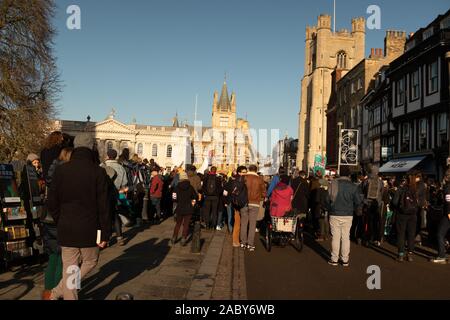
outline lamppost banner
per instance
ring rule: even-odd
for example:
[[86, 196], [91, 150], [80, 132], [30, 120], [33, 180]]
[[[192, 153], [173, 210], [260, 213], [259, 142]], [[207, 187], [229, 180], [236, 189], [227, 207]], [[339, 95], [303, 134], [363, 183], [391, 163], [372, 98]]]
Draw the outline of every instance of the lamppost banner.
[[315, 156], [314, 166], [313, 170], [315, 174], [317, 171], [321, 171], [323, 177], [325, 174], [327, 160], [326, 156], [316, 155]]
[[352, 129], [342, 129], [341, 134], [342, 135], [340, 149], [341, 166], [358, 166], [358, 130]]

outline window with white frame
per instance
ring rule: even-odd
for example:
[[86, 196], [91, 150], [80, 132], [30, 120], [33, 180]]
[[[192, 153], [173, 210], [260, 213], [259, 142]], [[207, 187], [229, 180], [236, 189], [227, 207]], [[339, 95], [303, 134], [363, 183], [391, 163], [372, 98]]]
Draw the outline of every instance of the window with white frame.
[[446, 113], [442, 113], [437, 115], [437, 122], [438, 146], [440, 147], [444, 146], [448, 144], [448, 120], [447, 115]]
[[438, 65], [437, 60], [429, 65], [428, 66], [428, 87], [429, 93], [433, 93], [438, 91]]
[[353, 81], [351, 84], [351, 93], [354, 94], [355, 92], [355, 84]]
[[401, 152], [409, 152], [410, 150], [410, 124], [408, 123], [404, 123], [402, 124], [401, 139], [401, 143], [402, 141], [401, 148]]
[[166, 153], [167, 158], [172, 158], [172, 153], [173, 149], [171, 145], [170, 144], [167, 148], [167, 155]]
[[420, 96], [420, 83], [419, 70], [417, 70], [410, 74], [411, 78], [411, 100], [415, 100], [419, 98]]
[[157, 157], [158, 155], [158, 148], [157, 144], [153, 144], [152, 149], [152, 157]]
[[399, 105], [399, 106], [404, 104], [405, 87], [405, 83], [404, 78], [403, 78], [398, 81], [397, 82], [397, 105]]
[[143, 144], [141, 143], [139, 143], [137, 147], [137, 154], [140, 156], [144, 155], [143, 154]]
[[419, 131], [418, 129], [419, 137], [419, 150], [423, 150], [427, 149], [427, 136], [428, 136], [427, 132], [428, 126], [428, 122], [426, 118], [424, 118], [419, 120]]

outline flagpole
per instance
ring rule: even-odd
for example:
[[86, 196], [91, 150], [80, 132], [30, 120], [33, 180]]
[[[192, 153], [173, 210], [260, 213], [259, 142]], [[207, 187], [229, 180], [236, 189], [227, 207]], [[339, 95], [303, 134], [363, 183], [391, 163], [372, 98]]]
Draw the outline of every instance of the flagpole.
[[333, 33], [335, 33], [336, 27], [336, 0], [333, 0]]

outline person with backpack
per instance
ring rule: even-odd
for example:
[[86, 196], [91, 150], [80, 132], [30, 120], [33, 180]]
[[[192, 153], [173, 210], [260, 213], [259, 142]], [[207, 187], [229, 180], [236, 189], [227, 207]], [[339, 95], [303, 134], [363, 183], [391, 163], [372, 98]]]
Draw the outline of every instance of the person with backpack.
[[263, 200], [266, 194], [264, 181], [257, 173], [257, 165], [250, 165], [248, 173], [245, 178], [245, 182], [247, 189], [248, 206], [241, 210], [241, 224], [240, 229], [241, 248], [251, 251], [255, 251], [254, 241], [255, 235], [257, 217], [261, 206], [263, 206]]
[[233, 233], [233, 229], [234, 211], [233, 206], [231, 202], [231, 194], [235, 179], [237, 178], [237, 171], [234, 171], [225, 183], [224, 185], [224, 189], [223, 200], [227, 211], [228, 231], [231, 235]]
[[397, 192], [394, 197], [393, 203], [397, 210], [396, 221], [398, 254], [397, 261], [400, 262], [404, 262], [405, 258], [405, 239], [407, 234], [408, 249], [407, 260], [412, 263], [413, 259], [413, 254], [415, 246], [415, 237], [417, 220], [417, 216], [420, 209], [416, 176], [410, 173], [407, 177], [406, 182]]
[[229, 187], [230, 192], [225, 192], [224, 195], [229, 197], [231, 205], [234, 211], [234, 222], [232, 238], [233, 243], [233, 247], [238, 248], [240, 247], [240, 232], [241, 212], [248, 204], [248, 193], [247, 188], [245, 182], [245, 176], [247, 173], [247, 169], [244, 165], [237, 168], [237, 174], [235, 179], [231, 181], [231, 185]]
[[362, 188], [365, 199], [365, 203], [367, 215], [367, 231], [364, 238], [368, 244], [372, 244], [379, 247], [381, 244], [381, 240], [383, 226], [382, 212], [384, 206], [383, 201], [383, 194], [384, 186], [382, 181], [378, 174], [379, 170], [377, 166], [373, 165], [370, 168], [369, 177], [362, 184]]
[[195, 210], [195, 206], [197, 201], [197, 194], [196, 190], [192, 186], [189, 180], [188, 175], [184, 172], [180, 172], [180, 181], [174, 190], [172, 198], [177, 204], [175, 211], [176, 217], [176, 224], [174, 230], [173, 236], [169, 244], [172, 246], [177, 242], [179, 230], [183, 223], [183, 229], [181, 243], [182, 246], [185, 246], [188, 239], [190, 222]]
[[149, 192], [150, 200], [156, 214], [154, 218], [155, 224], [160, 224], [162, 219], [161, 214], [161, 201], [163, 193], [163, 190], [164, 184], [159, 174], [159, 169], [158, 171], [155, 167], [152, 172], [152, 175], [151, 184]]
[[219, 201], [223, 191], [222, 186], [222, 182], [220, 178], [217, 174], [217, 168], [213, 166], [205, 177], [202, 188], [202, 193], [204, 196], [203, 212], [204, 220], [207, 229], [215, 229], [217, 225], [217, 218]]
[[358, 186], [353, 183], [349, 177], [350, 173], [346, 168], [341, 169], [341, 177], [332, 181], [329, 187], [330, 202], [329, 213], [330, 228], [332, 237], [331, 259], [327, 262], [330, 266], [338, 266], [340, 257], [343, 267], [349, 267], [350, 243], [350, 232], [352, 224], [354, 211], [361, 210], [363, 201], [363, 197], [358, 191]]
[[450, 228], [450, 169], [448, 169], [445, 174], [445, 178], [444, 179], [445, 183], [443, 195], [444, 201], [443, 209], [444, 216], [442, 217], [438, 227], [437, 235], [438, 255], [437, 257], [431, 260], [432, 263], [445, 264], [447, 263], [445, 243], [446, 236]]
[[292, 203], [292, 207], [296, 214], [296, 215], [300, 215], [302, 219], [306, 218], [308, 211], [308, 205], [310, 192], [309, 188], [309, 184], [306, 178], [307, 175], [305, 171], [299, 171], [298, 176], [291, 181], [291, 186], [294, 191], [294, 197]]

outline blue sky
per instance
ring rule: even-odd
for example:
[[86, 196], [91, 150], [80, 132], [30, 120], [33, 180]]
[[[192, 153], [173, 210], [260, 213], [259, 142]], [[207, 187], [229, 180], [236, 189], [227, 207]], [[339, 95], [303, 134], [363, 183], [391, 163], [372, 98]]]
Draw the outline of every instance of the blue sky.
[[[235, 92], [239, 117], [247, 118], [255, 129], [280, 129], [282, 134], [297, 137], [297, 116], [299, 109], [300, 81], [303, 74], [305, 25], [315, 25], [319, 14], [333, 12], [333, 0], [302, 1], [298, 0], [93, 0], [57, 0], [57, 9], [54, 24], [58, 32], [55, 42], [55, 52], [64, 87], [58, 105], [61, 119], [85, 120], [88, 113], [94, 122], [103, 120], [114, 106], [119, 120], [130, 123], [134, 117], [141, 124], [168, 125], [177, 111], [181, 120], [193, 121], [195, 97], [198, 93], [198, 116], [206, 124], [210, 124], [213, 92], [221, 89], [225, 71], [229, 89]], [[336, 29], [346, 28], [351, 30], [351, 17], [367, 16], [367, 7], [372, 4], [380, 5], [382, 17], [382, 30], [366, 30], [366, 55], [372, 47], [382, 47], [386, 29], [395, 29], [413, 32], [449, 9], [448, 0], [413, 1], [337, 0]], [[71, 30], [66, 29], [67, 6], [77, 4], [81, 9], [82, 30]]]

